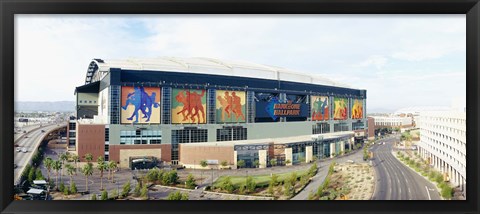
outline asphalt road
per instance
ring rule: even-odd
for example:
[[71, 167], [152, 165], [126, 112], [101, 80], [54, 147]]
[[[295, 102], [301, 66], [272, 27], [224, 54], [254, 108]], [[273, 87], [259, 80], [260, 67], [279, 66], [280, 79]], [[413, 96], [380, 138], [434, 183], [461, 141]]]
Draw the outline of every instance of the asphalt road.
[[435, 186], [430, 182], [396, 159], [392, 153], [393, 144], [395, 141], [399, 141], [399, 137], [397, 136], [393, 138], [383, 140], [384, 145], [375, 144], [370, 150], [374, 152], [373, 164], [376, 174], [376, 179], [375, 192], [372, 200], [441, 200], [440, 194]]
[[[32, 157], [33, 157], [34, 153], [42, 141], [50, 131], [62, 127], [56, 125], [46, 125], [39, 129], [35, 129], [35, 127], [30, 127], [28, 133], [24, 134], [18, 138], [15, 142], [18, 146], [27, 149], [26, 153], [21, 152], [17, 152], [14, 147], [14, 162], [18, 167], [14, 171], [14, 184], [18, 184], [21, 174], [27, 164], [30, 163]], [[40, 130], [45, 130], [44, 134]], [[26, 139], [25, 136], [29, 136]]]

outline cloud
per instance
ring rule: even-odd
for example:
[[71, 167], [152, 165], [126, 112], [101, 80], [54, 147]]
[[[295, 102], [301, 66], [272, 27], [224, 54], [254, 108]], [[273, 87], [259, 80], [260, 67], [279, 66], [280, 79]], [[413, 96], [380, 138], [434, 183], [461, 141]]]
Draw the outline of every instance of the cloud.
[[366, 67], [373, 66], [380, 70], [381, 69], [387, 64], [388, 60], [385, 56], [377, 55], [372, 55], [362, 62], [355, 65], [353, 66], [356, 67]]

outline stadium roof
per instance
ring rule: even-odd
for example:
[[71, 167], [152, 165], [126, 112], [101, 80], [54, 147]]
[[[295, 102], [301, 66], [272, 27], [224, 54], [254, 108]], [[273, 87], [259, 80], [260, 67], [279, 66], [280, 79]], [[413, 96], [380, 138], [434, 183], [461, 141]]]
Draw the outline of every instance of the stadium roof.
[[348, 88], [353, 88], [348, 85], [331, 80], [325, 77], [300, 73], [283, 68], [273, 66], [269, 66], [248, 62], [240, 61], [222, 60], [210, 58], [189, 58], [167, 57], [137, 59], [136, 58], [120, 60], [110, 60], [94, 59], [90, 64], [87, 73], [85, 84], [101, 80], [107, 74], [111, 68], [118, 68], [128, 70], [163, 71], [209, 74], [231, 76], [245, 77], [266, 79], [287, 81], [332, 86]]

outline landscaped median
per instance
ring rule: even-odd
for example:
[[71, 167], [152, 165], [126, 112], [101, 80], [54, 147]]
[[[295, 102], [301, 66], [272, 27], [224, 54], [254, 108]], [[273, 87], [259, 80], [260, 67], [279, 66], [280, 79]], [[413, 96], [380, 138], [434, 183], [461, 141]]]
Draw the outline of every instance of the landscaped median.
[[372, 167], [365, 163], [353, 163], [337, 164], [332, 162], [325, 180], [315, 193], [311, 192], [308, 198], [310, 200], [369, 200], [373, 193], [374, 183], [374, 173]]
[[207, 190], [215, 192], [234, 194], [260, 196], [273, 197], [278, 200], [288, 200], [303, 189], [310, 181], [310, 180], [317, 172], [317, 164], [315, 163], [307, 170], [276, 174], [270, 174], [246, 176], [220, 176], [215, 182], [212, 187], [207, 188]]
[[453, 197], [454, 191], [452, 187], [448, 183], [444, 181], [444, 176], [439, 172], [430, 166], [417, 155], [413, 156], [403, 151], [397, 151], [394, 156], [406, 165], [420, 174], [432, 182], [436, 183], [436, 185], [440, 190], [442, 198], [449, 200]]

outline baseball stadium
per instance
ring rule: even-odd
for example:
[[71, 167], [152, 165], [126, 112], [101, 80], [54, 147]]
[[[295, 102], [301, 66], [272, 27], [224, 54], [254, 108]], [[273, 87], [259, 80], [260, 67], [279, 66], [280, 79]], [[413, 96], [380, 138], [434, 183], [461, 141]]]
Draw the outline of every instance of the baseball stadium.
[[221, 60], [209, 58], [192, 58], [162, 57], [161, 58], [113, 60], [94, 59], [89, 63], [84, 85], [75, 88], [76, 104], [76, 115], [70, 117], [67, 134], [69, 151], [76, 153], [85, 162], [85, 154], [90, 153], [95, 157], [102, 156], [107, 160], [114, 160], [123, 168], [150, 167], [159, 164], [166, 164], [189, 168], [200, 167], [200, 161], [207, 161], [210, 168], [220, 168], [220, 163], [227, 163], [226, 167], [235, 169], [240, 159], [248, 167], [270, 168], [272, 158], [276, 160], [276, 165], [289, 165], [325, 158], [330, 158], [342, 153], [357, 143], [362, 143], [367, 139], [366, 90], [356, 89], [320, 76], [308, 75], [278, 67], [240, 61]]

